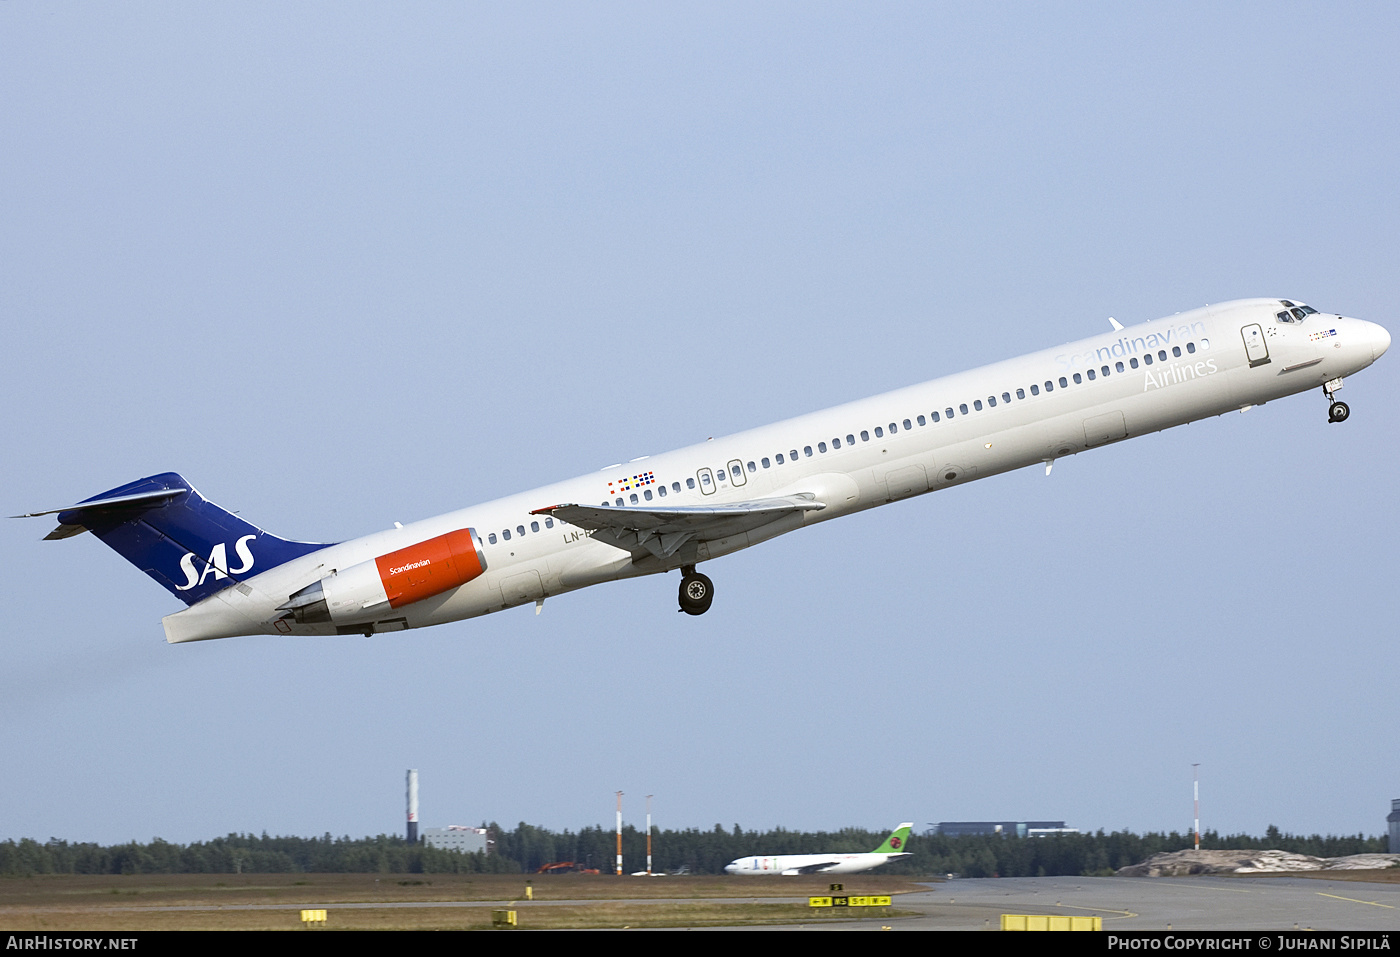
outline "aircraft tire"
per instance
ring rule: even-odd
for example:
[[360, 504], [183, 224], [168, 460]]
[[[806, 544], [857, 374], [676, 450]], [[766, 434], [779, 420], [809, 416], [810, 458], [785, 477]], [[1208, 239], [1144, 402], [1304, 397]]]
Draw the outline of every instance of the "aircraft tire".
[[680, 610], [690, 615], [700, 615], [709, 610], [713, 600], [713, 582], [706, 576], [698, 572], [683, 576], [679, 591]]
[[1329, 422], [1337, 423], [1346, 421], [1349, 416], [1349, 408], [1346, 403], [1339, 401], [1332, 403], [1329, 409]]

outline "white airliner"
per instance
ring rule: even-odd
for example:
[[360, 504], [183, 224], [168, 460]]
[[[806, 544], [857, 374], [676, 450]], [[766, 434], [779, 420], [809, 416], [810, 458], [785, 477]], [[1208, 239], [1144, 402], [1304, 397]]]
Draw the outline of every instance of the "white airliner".
[[1111, 319], [1112, 332], [710, 441], [337, 544], [300, 543], [277, 538], [210, 503], [176, 472], [149, 476], [70, 506], [17, 517], [55, 514], [60, 524], [47, 538], [63, 538], [89, 530], [190, 606], [162, 619], [171, 643], [254, 634], [293, 635], [372, 634], [461, 620], [529, 603], [609, 580], [680, 570], [680, 609], [695, 616], [709, 609], [714, 587], [697, 565], [814, 523], [1026, 466], [1050, 466], [1060, 457], [1320, 387], [1330, 401], [1330, 421], [1346, 420], [1348, 407], [1333, 398], [1344, 378], [1370, 366], [1390, 345], [1390, 334], [1378, 324], [1324, 313], [1290, 300], [1252, 299], [1206, 307], [1126, 328]]
[[893, 860], [909, 856], [907, 852], [902, 852], [913, 824], [907, 822], [900, 825], [875, 851], [868, 853], [811, 854], [746, 857], [735, 860], [724, 868], [726, 873], [734, 875], [763, 875], [850, 874], [862, 872]]

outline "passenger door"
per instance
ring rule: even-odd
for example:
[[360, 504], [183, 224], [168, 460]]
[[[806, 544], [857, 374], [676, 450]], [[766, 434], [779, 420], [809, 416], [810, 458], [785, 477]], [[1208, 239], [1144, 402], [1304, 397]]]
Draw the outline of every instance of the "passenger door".
[[1241, 331], [1249, 362], [1250, 368], [1271, 362], [1262, 327], [1257, 323], [1244, 326]]

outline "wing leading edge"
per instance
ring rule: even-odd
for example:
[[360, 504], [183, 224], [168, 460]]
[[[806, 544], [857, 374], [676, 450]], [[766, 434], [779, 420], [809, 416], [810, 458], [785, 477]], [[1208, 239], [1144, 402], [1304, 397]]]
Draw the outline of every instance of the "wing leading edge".
[[789, 496], [734, 503], [666, 508], [608, 507], [562, 504], [534, 510], [531, 514], [548, 514], [569, 524], [594, 531], [593, 538], [635, 554], [646, 552], [663, 561], [670, 558], [686, 544], [723, 538], [762, 527], [787, 515], [826, 508], [810, 492]]

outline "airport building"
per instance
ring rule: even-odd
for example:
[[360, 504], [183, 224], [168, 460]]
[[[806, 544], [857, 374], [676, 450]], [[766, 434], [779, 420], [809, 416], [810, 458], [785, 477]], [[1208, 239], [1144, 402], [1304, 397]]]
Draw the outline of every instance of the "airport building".
[[929, 833], [933, 835], [956, 837], [975, 835], [986, 835], [1028, 837], [1037, 837], [1055, 834], [1079, 834], [1077, 829], [1067, 828], [1064, 821], [1013, 821], [1011, 822], [938, 822]]
[[1392, 811], [1387, 817], [1389, 836], [1389, 852], [1394, 853], [1400, 853], [1400, 799], [1392, 799]]
[[488, 852], [487, 828], [452, 825], [438, 828], [423, 828], [422, 833], [424, 842], [429, 847], [466, 853]]

